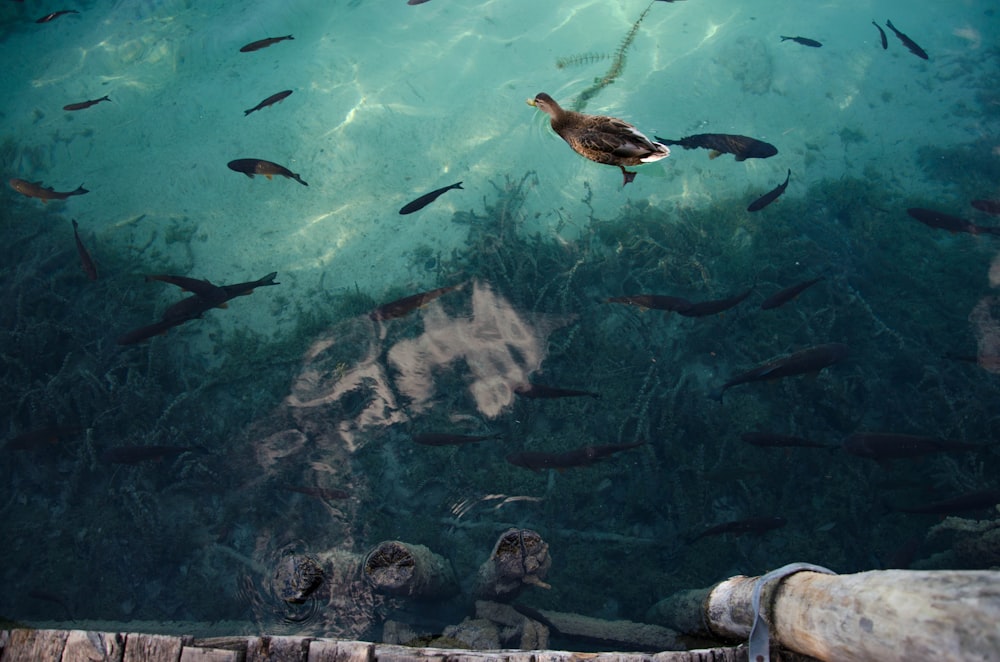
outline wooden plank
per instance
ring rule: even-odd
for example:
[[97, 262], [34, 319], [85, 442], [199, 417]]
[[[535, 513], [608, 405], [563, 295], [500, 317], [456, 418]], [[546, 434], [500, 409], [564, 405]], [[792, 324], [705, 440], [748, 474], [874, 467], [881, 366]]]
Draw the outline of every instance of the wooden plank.
[[125, 636], [120, 633], [112, 633], [78, 630], [71, 630], [68, 635], [63, 655], [62, 662], [122, 662], [124, 654]]
[[13, 629], [11, 633], [8, 645], [4, 650], [3, 662], [60, 662], [69, 632], [60, 630], [41, 630]]
[[123, 662], [179, 662], [181, 652], [185, 642], [184, 638], [176, 636], [141, 634], [127, 633]]
[[375, 646], [369, 642], [336, 640], [332, 639], [318, 639], [310, 642], [308, 654], [308, 662], [373, 662]]
[[4, 651], [8, 644], [10, 636], [10, 630], [0, 630], [0, 658], [2, 658]]
[[249, 639], [247, 649], [246, 662], [307, 662], [309, 647], [312, 637], [274, 636], [263, 636]]
[[240, 662], [244, 659], [245, 655], [238, 651], [214, 648], [207, 648], [195, 646], [184, 646], [181, 652], [180, 658], [180, 662]]

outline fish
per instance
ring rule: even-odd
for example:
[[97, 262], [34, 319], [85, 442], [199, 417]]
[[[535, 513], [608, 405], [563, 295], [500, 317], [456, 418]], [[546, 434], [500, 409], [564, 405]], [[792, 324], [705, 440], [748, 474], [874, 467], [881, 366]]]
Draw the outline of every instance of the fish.
[[98, 454], [98, 459], [104, 463], [119, 464], [136, 464], [147, 461], [157, 461], [189, 452], [208, 452], [203, 448], [196, 446], [172, 446], [150, 445], [148, 446], [126, 446], [107, 449]]
[[805, 290], [824, 279], [822, 275], [783, 289], [767, 298], [761, 303], [760, 308], [764, 310], [774, 309], [794, 299]]
[[405, 215], [413, 213], [425, 207], [446, 192], [453, 189], [463, 189], [461, 180], [455, 184], [437, 189], [421, 196], [403, 206], [399, 211], [399, 215]]
[[748, 212], [755, 212], [760, 210], [767, 206], [783, 194], [789, 182], [790, 176], [790, 169], [788, 169], [785, 181], [769, 192], [760, 197], [750, 204], [747, 209]]
[[408, 0], [407, 5], [417, 5], [425, 3], [429, 1], [430, 0]]
[[992, 489], [971, 492], [948, 499], [933, 502], [915, 506], [893, 508], [898, 512], [917, 514], [939, 514], [950, 515], [990, 508], [1000, 503], [1000, 490]]
[[838, 448], [838, 446], [813, 441], [802, 437], [766, 432], [749, 432], [741, 435], [742, 441], [755, 446], [762, 447], [779, 447], [783, 448], [792, 447], [823, 448], [828, 449]]
[[429, 446], [438, 446], [461, 445], [486, 440], [498, 439], [503, 437], [503, 433], [497, 433], [485, 435], [462, 435], [442, 433], [423, 433], [412, 436], [412, 440], [416, 443]]
[[590, 391], [553, 387], [540, 384], [525, 383], [514, 386], [514, 391], [518, 396], [534, 399], [544, 399], [568, 397], [591, 397], [597, 399], [601, 397], [599, 393]]
[[643, 308], [661, 310], [672, 312], [682, 312], [690, 309], [694, 304], [690, 301], [684, 298], [665, 295], [642, 294], [613, 297], [605, 300], [605, 303], [620, 303], [639, 306]]
[[911, 217], [932, 228], [945, 230], [951, 233], [966, 233], [974, 235], [987, 234], [1000, 235], [1000, 227], [980, 226], [960, 217], [925, 208], [908, 208], [906, 211]]
[[91, 192], [83, 188], [82, 183], [76, 190], [69, 192], [58, 192], [50, 187], [44, 187], [41, 181], [31, 182], [17, 178], [9, 179], [9, 185], [16, 191], [27, 197], [39, 198], [44, 203], [50, 200], [65, 200], [71, 196], [81, 195]]
[[794, 37], [782, 36], [781, 35], [780, 40], [783, 41], [790, 40], [805, 46], [817, 48], [822, 47], [822, 43], [818, 41], [812, 39], [799, 36]]
[[295, 38], [291, 35], [287, 35], [280, 37], [271, 37], [255, 41], [247, 44], [240, 48], [240, 52], [253, 52], [270, 46], [276, 43], [286, 40], [292, 40]]
[[183, 290], [196, 294], [201, 298], [210, 301], [214, 301], [218, 300], [220, 303], [224, 301], [225, 294], [222, 288], [213, 284], [208, 280], [165, 274], [144, 276], [146, 281], [155, 281], [164, 282], [178, 286]]
[[103, 101], [111, 101], [107, 95], [97, 99], [69, 104], [63, 107], [64, 110], [69, 111], [75, 111], [89, 108], [102, 102]]
[[850, 352], [846, 345], [839, 343], [830, 343], [807, 348], [778, 359], [766, 363], [731, 378], [712, 394], [713, 398], [721, 401], [724, 393], [727, 389], [739, 385], [817, 372], [847, 358]]
[[166, 333], [169, 329], [173, 328], [193, 319], [189, 317], [175, 319], [162, 319], [152, 324], [130, 330], [117, 338], [116, 343], [123, 346], [139, 343], [155, 336], [162, 335]]
[[79, 237], [77, 220], [73, 219], [72, 224], [74, 232], [75, 241], [82, 268], [88, 279], [95, 282], [98, 278], [96, 265]]
[[761, 534], [784, 526], [788, 523], [784, 517], [759, 517], [730, 521], [709, 527], [686, 540], [687, 545], [706, 537], [730, 533], [738, 536], [745, 534]]
[[247, 116], [256, 111], [270, 106], [283, 100], [292, 94], [293, 90], [284, 90], [268, 97], [249, 110], [244, 110], [245, 116]]
[[69, 621], [75, 621], [73, 611], [66, 600], [58, 594], [44, 590], [37, 589], [27, 591], [27, 596], [33, 599], [40, 600], [53, 603], [60, 606], [66, 613]]
[[696, 317], [707, 316], [723, 312], [737, 305], [748, 297], [754, 289], [750, 288], [743, 292], [732, 297], [724, 299], [700, 302], [693, 303], [689, 308], [677, 311], [680, 315], [688, 317]]
[[435, 299], [464, 286], [464, 282], [460, 284], [438, 288], [408, 296], [379, 306], [369, 313], [368, 317], [374, 321], [383, 321], [402, 317]]
[[56, 443], [70, 437], [77, 436], [85, 430], [82, 426], [72, 425], [67, 426], [51, 425], [22, 433], [8, 440], [4, 445], [4, 449], [10, 451], [36, 450]]
[[309, 186], [299, 175], [278, 164], [261, 159], [242, 158], [230, 161], [227, 165], [231, 170], [242, 173], [251, 179], [256, 175], [263, 175], [270, 181], [274, 175], [278, 175], [295, 180], [305, 186]]
[[35, 22], [39, 24], [47, 23], [52, 21], [61, 16], [69, 14], [79, 14], [80, 12], [76, 10], [62, 10], [51, 13], [36, 20]]
[[876, 27], [879, 33], [882, 47], [885, 51], [888, 47], [887, 37], [884, 31], [875, 20], [872, 20], [872, 24]]
[[850, 454], [879, 461], [913, 458], [934, 453], [960, 451], [975, 451], [985, 449], [991, 445], [953, 441], [931, 436], [904, 434], [863, 432], [850, 435], [843, 443], [843, 450]]
[[896, 29], [890, 20], [887, 19], [886, 24], [906, 47], [907, 47], [910, 52], [923, 59], [928, 60], [929, 58], [928, 54], [910, 38], [905, 34]]
[[990, 200], [981, 199], [977, 200], [972, 200], [971, 205], [976, 209], [985, 213], [993, 215], [1000, 215], [1000, 201], [996, 200]]
[[687, 149], [705, 148], [711, 150], [709, 157], [713, 159], [723, 154], [733, 154], [736, 161], [743, 161], [749, 158], [768, 158], [777, 154], [778, 150], [774, 145], [754, 138], [735, 134], [697, 134], [675, 140], [665, 139], [658, 136], [654, 136], [655, 141], [667, 145], [679, 145]]
[[340, 500], [350, 498], [349, 492], [340, 489], [330, 488], [311, 487], [283, 486], [284, 490], [290, 491], [325, 500]]
[[535, 471], [542, 469], [563, 469], [588, 466], [605, 459], [616, 453], [642, 446], [646, 441], [635, 442], [635, 443], [592, 446], [586, 446], [570, 451], [559, 453], [524, 451], [507, 455], [505, 459], [508, 463]]

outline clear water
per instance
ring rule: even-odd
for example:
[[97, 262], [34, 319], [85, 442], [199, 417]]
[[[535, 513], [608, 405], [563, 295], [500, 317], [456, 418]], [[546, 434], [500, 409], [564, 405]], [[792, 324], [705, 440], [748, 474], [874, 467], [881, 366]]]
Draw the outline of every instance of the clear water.
[[[11, 1], [1, 7], [4, 102], [1, 118], [3, 173], [70, 192], [82, 183], [91, 193], [45, 204], [5, 188], [2, 223], [2, 428], [8, 437], [61, 425], [59, 440], [3, 449], [1, 615], [24, 621], [65, 620], [64, 603], [78, 620], [200, 622], [208, 631], [297, 632], [379, 639], [386, 620], [409, 622], [416, 634], [433, 634], [471, 614], [475, 574], [508, 527], [536, 529], [551, 546], [550, 589], [527, 587], [518, 601], [536, 608], [642, 621], [655, 601], [677, 591], [802, 560], [849, 572], [894, 566], [980, 568], [1000, 563], [978, 537], [941, 530], [935, 517], [892, 510], [997, 486], [995, 448], [880, 464], [840, 451], [756, 448], [739, 440], [743, 431], [768, 430], [838, 444], [853, 432], [877, 430], [987, 443], [997, 439], [995, 237], [933, 230], [906, 215], [907, 207], [929, 207], [987, 226], [998, 221], [969, 207], [971, 199], [1000, 199], [997, 13], [992, 3], [829, 2], [789, 9], [789, 3], [495, 0], [480, 2], [378, 0], [197, 3], [186, 0], [82, 1], [76, 13], [36, 25], [44, 10]], [[543, 90], [570, 107], [591, 87], [585, 112], [620, 116], [651, 136], [738, 133], [776, 144], [778, 156], [741, 162], [679, 147], [623, 188], [618, 170], [577, 157], [525, 100]], [[450, 561], [464, 592], [432, 609], [370, 595], [354, 563], [381, 540], [424, 544]], [[274, 272], [279, 282], [141, 344], [120, 348], [115, 339], [160, 317], [182, 294], [143, 275], [172, 274], [232, 285]], [[826, 342], [847, 343], [852, 358], [810, 376], [733, 387], [721, 404], [708, 396], [731, 376], [791, 351]], [[301, 609], [273, 596], [273, 568], [292, 550], [329, 562], [327, 585]], [[604, 303], [608, 297], [646, 293], [719, 300], [752, 286], [752, 297], [722, 315], [693, 318]], [[504, 461], [507, 454], [638, 442], [645, 445], [585, 468], [531, 471]], [[460, 283], [464, 286], [401, 318], [376, 323], [367, 315], [375, 306], [413, 293]], [[780, 515], [788, 525], [766, 534], [684, 540], [713, 523]], [[106, 462], [109, 447], [191, 446], [193, 451], [132, 465]], [[306, 180], [248, 178], [225, 167], [237, 157], [274, 160]], [[600, 398], [523, 399], [512, 388], [526, 381], [599, 392]], [[412, 443], [419, 432], [501, 433], [501, 439], [437, 448]], [[819, 274], [825, 280], [777, 311], [759, 310], [764, 296]], [[888, 18], [930, 53], [927, 62], [912, 55], [889, 31], [886, 51], [870, 21]], [[413, 215], [396, 213], [409, 200], [460, 180], [464, 184]], [[790, 168], [790, 187], [776, 203], [753, 215], [745, 206], [781, 182]], [[70, 219], [99, 266], [95, 283], [81, 272]], [[238, 52], [248, 41], [291, 34], [294, 38], [251, 53]], [[245, 116], [244, 111], [284, 88], [294, 92], [281, 103]], [[343, 489], [348, 498], [317, 498], [287, 488]], [[75, 113], [62, 106], [106, 95], [112, 100]], [[895, 553], [908, 538], [921, 544], [905, 563]], [[781, 35], [817, 38], [822, 49], [779, 40]]]

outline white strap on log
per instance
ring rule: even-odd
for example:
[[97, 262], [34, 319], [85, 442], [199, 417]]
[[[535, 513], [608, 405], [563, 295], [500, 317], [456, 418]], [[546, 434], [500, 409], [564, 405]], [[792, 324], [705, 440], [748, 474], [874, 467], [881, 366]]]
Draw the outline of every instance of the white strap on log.
[[772, 581], [781, 579], [801, 571], [809, 571], [833, 575], [837, 573], [824, 567], [800, 562], [788, 564], [765, 574], [756, 580], [752, 594], [752, 606], [754, 618], [749, 638], [749, 662], [770, 662], [769, 652], [770, 644], [770, 629], [766, 619], [762, 616], [760, 606], [760, 596], [765, 585]]

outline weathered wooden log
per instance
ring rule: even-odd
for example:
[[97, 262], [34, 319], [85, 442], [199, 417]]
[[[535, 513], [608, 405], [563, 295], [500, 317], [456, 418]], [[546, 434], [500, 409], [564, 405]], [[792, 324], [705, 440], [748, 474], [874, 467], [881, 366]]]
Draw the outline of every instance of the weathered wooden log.
[[548, 546], [537, 532], [525, 529], [510, 529], [502, 534], [496, 543], [490, 557], [480, 568], [478, 572], [475, 596], [481, 599], [508, 602], [514, 599], [527, 584], [545, 588], [550, 588], [544, 581], [551, 566], [551, 559], [548, 552]]
[[447, 597], [457, 592], [458, 584], [450, 564], [447, 560], [424, 546], [396, 541], [385, 541], [375, 546], [365, 558], [363, 569], [365, 578], [376, 592], [394, 596], [429, 600]]
[[[799, 572], [771, 582], [762, 588], [760, 604], [762, 618], [769, 624], [772, 641], [789, 650], [820, 659], [841, 661], [926, 660], [964, 662], [970, 660], [1000, 660], [1000, 571], [925, 571], [887, 570], [844, 575], [829, 575], [813, 572]], [[650, 613], [668, 624], [682, 625], [703, 622], [708, 634], [724, 639], [736, 640], [749, 638], [755, 615], [751, 599], [759, 577], [736, 576], [705, 590], [699, 618], [678, 611], [691, 606], [693, 593], [662, 601]]]

